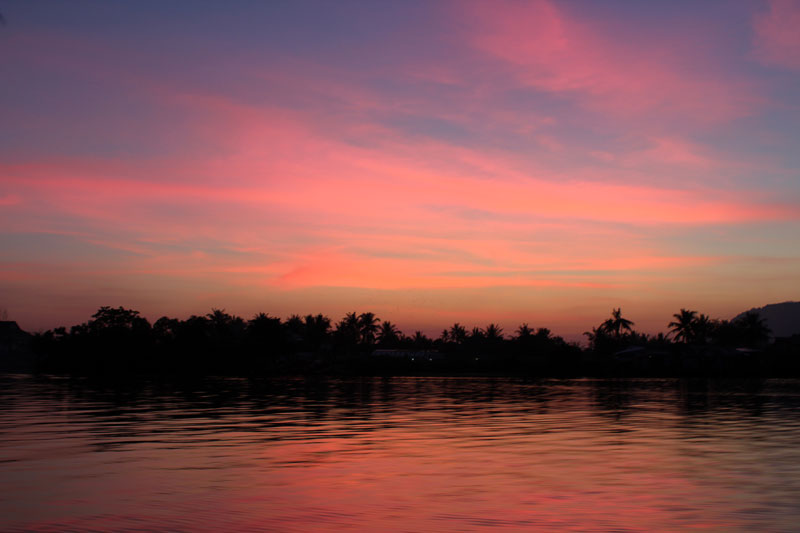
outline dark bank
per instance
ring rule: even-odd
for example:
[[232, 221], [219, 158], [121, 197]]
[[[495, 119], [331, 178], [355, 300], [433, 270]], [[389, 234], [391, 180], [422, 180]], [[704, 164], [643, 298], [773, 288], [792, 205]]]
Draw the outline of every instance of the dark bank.
[[4, 370], [125, 377], [139, 375], [199, 376], [216, 375], [251, 376], [309, 375], [399, 376], [406, 375], [491, 375], [545, 377], [800, 376], [800, 335], [772, 337], [770, 329], [756, 311], [744, 313], [732, 320], [718, 320], [685, 308], [671, 317], [668, 334], [649, 335], [635, 331], [633, 322], [622, 315], [621, 309], [613, 309], [610, 317], [586, 333], [587, 346], [569, 343], [546, 328], [533, 328], [523, 323], [509, 335], [495, 323], [469, 330], [458, 322], [433, 339], [419, 331], [406, 336], [391, 321], [381, 320], [373, 313], [348, 313], [335, 324], [325, 315], [290, 316], [286, 321], [261, 312], [248, 320], [214, 308], [209, 314], [181, 320], [164, 316], [152, 324], [133, 309], [102, 307], [86, 323], [29, 335], [12, 322], [0, 323], [0, 354]]

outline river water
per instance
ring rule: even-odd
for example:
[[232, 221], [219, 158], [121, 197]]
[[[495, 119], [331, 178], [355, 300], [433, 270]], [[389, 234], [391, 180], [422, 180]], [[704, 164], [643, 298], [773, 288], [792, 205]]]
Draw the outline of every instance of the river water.
[[4, 376], [0, 378], [0, 530], [324, 531], [473, 531], [477, 530], [640, 531], [797, 531], [800, 526], [800, 381], [564, 380], [531, 381], [482, 378], [305, 379], [258, 380], [216, 379], [190, 385], [154, 382], [109, 386], [73, 379]]

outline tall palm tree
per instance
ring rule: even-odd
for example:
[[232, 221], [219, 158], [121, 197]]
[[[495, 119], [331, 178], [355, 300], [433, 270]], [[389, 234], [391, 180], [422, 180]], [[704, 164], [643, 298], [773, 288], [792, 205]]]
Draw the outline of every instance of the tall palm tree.
[[670, 333], [675, 333], [675, 339], [682, 342], [687, 343], [694, 341], [696, 330], [697, 312], [693, 310], [681, 309], [679, 313], [677, 313], [672, 316], [676, 319], [667, 325], [671, 328]]
[[348, 345], [357, 345], [360, 339], [360, 327], [358, 315], [354, 312], [349, 312], [336, 324], [336, 335]]
[[621, 308], [612, 309], [612, 317], [606, 320], [601, 327], [610, 333], [613, 333], [615, 337], [619, 338], [622, 334], [623, 329], [624, 330], [631, 333], [634, 322], [624, 318], [621, 315]]
[[484, 335], [487, 340], [494, 342], [498, 341], [503, 340], [503, 335], [502, 333], [503, 329], [494, 323], [490, 323], [484, 330]]
[[362, 342], [370, 345], [374, 343], [376, 334], [379, 330], [380, 319], [376, 317], [374, 313], [366, 312], [358, 316], [358, 322], [360, 334]]
[[383, 321], [378, 332], [378, 342], [382, 345], [389, 345], [397, 343], [402, 335], [398, 328], [392, 323], [388, 321]]
[[516, 331], [516, 339], [522, 339], [530, 337], [533, 333], [533, 330], [529, 327], [527, 323], [524, 323], [518, 327]]
[[358, 316], [356, 312], [350, 312], [345, 314], [345, 316], [340, 323], [343, 323], [349, 327], [356, 327], [358, 324]]
[[463, 344], [467, 337], [466, 328], [458, 323], [456, 323], [450, 328], [449, 337], [450, 341], [459, 344]]

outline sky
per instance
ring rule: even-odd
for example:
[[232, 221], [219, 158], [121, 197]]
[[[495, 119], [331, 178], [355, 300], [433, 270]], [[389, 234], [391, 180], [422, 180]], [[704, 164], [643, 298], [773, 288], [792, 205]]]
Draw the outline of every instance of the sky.
[[83, 322], [101, 305], [132, 307], [153, 321], [164, 314], [181, 318], [218, 308], [246, 317], [262, 311], [279, 317], [322, 312], [337, 320], [348, 311], [372, 311], [410, 333], [418, 328], [432, 335], [457, 321], [470, 327], [498, 322], [509, 335], [523, 321], [575, 340], [618, 308], [644, 332], [666, 331], [672, 314], [685, 307], [723, 319], [768, 303], [800, 299], [800, 30], [800, 1], [394, 1], [80, 2], [0, 0], [0, 229], [0, 308], [29, 332]]

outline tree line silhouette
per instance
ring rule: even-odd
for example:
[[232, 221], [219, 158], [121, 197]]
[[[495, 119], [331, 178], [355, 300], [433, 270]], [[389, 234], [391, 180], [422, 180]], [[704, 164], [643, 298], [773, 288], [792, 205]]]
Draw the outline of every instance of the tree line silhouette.
[[731, 321], [710, 318], [693, 310], [681, 309], [679, 313], [673, 315], [674, 320], [667, 325], [670, 329], [667, 335], [660, 333], [655, 336], [638, 333], [633, 328], [633, 322], [621, 316], [621, 309], [612, 309], [611, 317], [592, 330], [583, 334], [587, 336], [591, 349], [603, 352], [620, 350], [633, 345], [639, 346], [662, 347], [674, 343], [685, 345], [748, 349], [753, 350], [763, 349], [767, 347], [771, 331], [757, 312], [748, 312], [736, 319]]
[[712, 319], [693, 310], [681, 309], [668, 324], [669, 333], [652, 336], [633, 330], [634, 322], [623, 317], [620, 309], [613, 309], [610, 317], [585, 333], [589, 343], [585, 348], [553, 335], [548, 328], [532, 328], [525, 322], [508, 335], [496, 323], [470, 329], [457, 322], [433, 339], [418, 331], [406, 336], [396, 325], [369, 312], [349, 312], [335, 324], [323, 314], [278, 318], [261, 312], [247, 320], [218, 309], [182, 320], [164, 316], [152, 324], [137, 311], [120, 307], [101, 307], [87, 322], [67, 328], [61, 327], [35, 335], [33, 343], [41, 371], [92, 373], [136, 373], [270, 375], [342, 373], [375, 375], [412, 374], [511, 374], [548, 376], [669, 375], [745, 373], [795, 373], [800, 371], [797, 341], [769, 344], [769, 329], [756, 313], [748, 313], [733, 321]]

